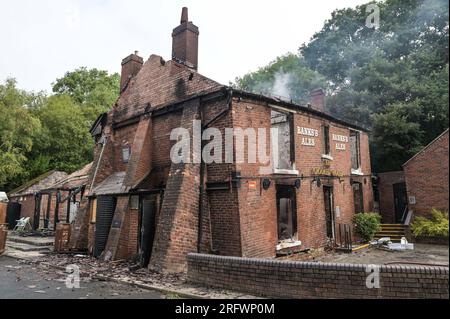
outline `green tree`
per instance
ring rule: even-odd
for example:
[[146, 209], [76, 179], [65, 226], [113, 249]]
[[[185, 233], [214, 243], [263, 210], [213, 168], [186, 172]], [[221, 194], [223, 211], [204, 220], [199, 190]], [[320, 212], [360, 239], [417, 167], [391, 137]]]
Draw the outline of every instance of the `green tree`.
[[92, 122], [102, 113], [108, 111], [117, 99], [119, 94], [120, 76], [116, 73], [110, 75], [107, 71], [99, 70], [95, 68], [91, 69], [85, 67], [81, 67], [73, 71], [65, 73], [64, 77], [57, 79], [52, 88], [53, 92], [58, 95], [63, 94], [68, 95], [72, 98], [74, 102], [81, 106], [83, 115], [88, 121]]
[[32, 150], [33, 142], [33, 138], [40, 133], [41, 127], [40, 121], [29, 112], [27, 108], [37, 106], [41, 101], [41, 95], [30, 94], [24, 91], [17, 89], [15, 79], [7, 79], [4, 85], [0, 85], [0, 190], [8, 190], [20, 183], [29, 176], [26, 166], [27, 160], [27, 153]]
[[[302, 67], [298, 68], [295, 64], [285, 62], [285, 57], [278, 58], [276, 62], [236, 80], [236, 85], [246, 90], [258, 90], [262, 83], [274, 73], [269, 72], [276, 66], [284, 72], [303, 78], [297, 73], [312, 74], [324, 80], [327, 93], [327, 108], [331, 114], [374, 130], [371, 135], [372, 162], [374, 171], [399, 170], [404, 161], [448, 127], [448, 57], [449, 5], [447, 0], [387, 0], [380, 2], [368, 2], [377, 4], [380, 9], [380, 27], [375, 29], [366, 27], [367, 4], [351, 8], [336, 10], [320, 31], [314, 34], [310, 42], [302, 45], [297, 56]], [[298, 96], [294, 85], [292, 94]]]
[[35, 145], [30, 155], [31, 168], [35, 169], [36, 171], [52, 169], [56, 169], [68, 172], [72, 172], [88, 162], [92, 159], [92, 154], [93, 142], [88, 129], [91, 123], [87, 121], [83, 114], [82, 107], [73, 101], [69, 95], [62, 94], [49, 97], [47, 103], [35, 112], [42, 124], [42, 133], [35, 138]]

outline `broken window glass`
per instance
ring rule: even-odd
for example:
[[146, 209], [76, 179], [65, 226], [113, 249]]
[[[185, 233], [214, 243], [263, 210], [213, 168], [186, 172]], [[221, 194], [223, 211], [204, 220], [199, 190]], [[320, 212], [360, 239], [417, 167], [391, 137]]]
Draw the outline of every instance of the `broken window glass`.
[[293, 169], [294, 159], [294, 146], [292, 133], [293, 131], [293, 117], [291, 114], [287, 114], [272, 110], [271, 113], [271, 128], [277, 129], [277, 136], [272, 135], [272, 140], [273, 146], [272, 150], [275, 164], [275, 169], [286, 169], [290, 170]]

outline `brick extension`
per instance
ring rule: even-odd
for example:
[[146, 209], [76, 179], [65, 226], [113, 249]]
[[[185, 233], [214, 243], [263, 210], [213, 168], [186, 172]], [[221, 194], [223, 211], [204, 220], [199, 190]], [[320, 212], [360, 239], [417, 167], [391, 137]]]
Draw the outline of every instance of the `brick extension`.
[[417, 203], [409, 205], [417, 217], [418, 214], [429, 218], [431, 208], [434, 208], [449, 212], [449, 131], [448, 129], [403, 165], [408, 196], [414, 196]]

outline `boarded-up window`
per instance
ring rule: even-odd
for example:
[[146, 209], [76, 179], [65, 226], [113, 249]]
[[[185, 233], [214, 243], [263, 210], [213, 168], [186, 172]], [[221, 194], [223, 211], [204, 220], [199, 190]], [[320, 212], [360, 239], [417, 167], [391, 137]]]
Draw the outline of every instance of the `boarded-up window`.
[[360, 168], [360, 136], [359, 132], [355, 131], [350, 131], [350, 135], [349, 139], [351, 156], [351, 161], [352, 169], [357, 170]]

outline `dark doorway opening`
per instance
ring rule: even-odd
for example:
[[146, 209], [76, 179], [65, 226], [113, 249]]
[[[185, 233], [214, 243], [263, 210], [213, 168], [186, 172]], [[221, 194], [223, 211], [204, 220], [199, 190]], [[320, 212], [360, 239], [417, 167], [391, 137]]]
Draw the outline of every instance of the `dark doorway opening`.
[[278, 236], [278, 241], [291, 240], [298, 240], [297, 221], [296, 196], [296, 187], [289, 185], [276, 185], [277, 214]]
[[353, 190], [354, 204], [354, 211], [355, 213], [359, 213], [364, 212], [363, 195], [363, 190], [362, 183], [356, 182], [355, 181], [352, 185]]
[[17, 222], [20, 218], [21, 208], [21, 204], [16, 202], [10, 202], [7, 204], [6, 219], [6, 223], [8, 224], [8, 228], [10, 229], [14, 229], [15, 225], [16, 227]]
[[394, 200], [395, 218], [395, 222], [398, 223], [403, 223], [406, 217], [408, 202], [407, 204], [407, 200], [406, 183], [402, 182], [403, 183], [399, 183], [393, 184]]
[[154, 237], [156, 228], [156, 195], [149, 195], [147, 196], [143, 196], [140, 198], [139, 213], [139, 252], [140, 262], [142, 267], [146, 267], [149, 263], [153, 246]]
[[326, 233], [328, 238], [335, 238], [335, 222], [333, 197], [333, 187], [331, 186], [323, 186], [324, 198], [325, 215], [326, 221]]
[[99, 257], [105, 249], [108, 238], [111, 225], [114, 213], [116, 206], [116, 197], [103, 195], [97, 197], [97, 210], [96, 214], [95, 235], [95, 240], [94, 249], [93, 253], [94, 257]]

